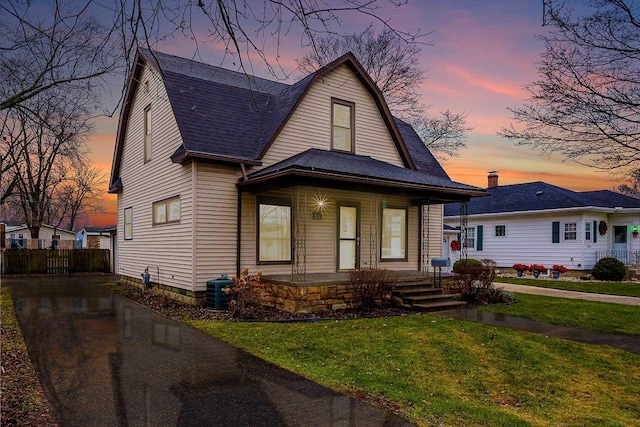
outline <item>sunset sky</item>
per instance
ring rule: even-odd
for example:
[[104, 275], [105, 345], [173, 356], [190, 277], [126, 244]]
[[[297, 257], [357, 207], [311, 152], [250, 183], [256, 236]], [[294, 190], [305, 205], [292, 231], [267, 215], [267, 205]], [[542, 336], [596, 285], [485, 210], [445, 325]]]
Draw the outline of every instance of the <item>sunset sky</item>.
[[[542, 0], [410, 0], [408, 5], [380, 10], [378, 14], [391, 18], [391, 25], [409, 31], [435, 31], [424, 40], [433, 42], [434, 46], [423, 46], [419, 63], [426, 71], [427, 79], [420, 88], [423, 100], [431, 105], [430, 114], [434, 115], [448, 108], [455, 112], [468, 112], [468, 124], [474, 127], [467, 140], [467, 149], [445, 163], [444, 167], [453, 180], [483, 187], [487, 186], [487, 171], [498, 170], [501, 185], [541, 180], [575, 190], [610, 189], [617, 184], [606, 174], [569, 162], [563, 162], [560, 156], [550, 157], [527, 147], [518, 147], [496, 135], [498, 129], [511, 123], [511, 116], [507, 108], [518, 106], [528, 97], [523, 85], [537, 79], [535, 64], [544, 45], [534, 37], [547, 31], [547, 27], [542, 27]], [[96, 132], [89, 142], [93, 160], [109, 174], [112, 159], [117, 118], [103, 118], [96, 119]], [[292, 76], [287, 82], [293, 83], [302, 76], [295, 71], [295, 58], [303, 55], [308, 48], [300, 46], [300, 37], [294, 33], [281, 35], [280, 64]], [[199, 43], [199, 60], [233, 69], [231, 58], [223, 59], [224, 48], [212, 43]], [[157, 49], [164, 52], [190, 58], [195, 54], [194, 43], [179, 36], [158, 44]], [[351, 33], [363, 30], [371, 21], [362, 15], [343, 16], [340, 33]], [[109, 194], [106, 214], [93, 219], [94, 225], [115, 223], [115, 196]], [[260, 60], [253, 60], [253, 70], [256, 75], [271, 79]], [[205, 31], [203, 24], [196, 35], [204, 39]]]

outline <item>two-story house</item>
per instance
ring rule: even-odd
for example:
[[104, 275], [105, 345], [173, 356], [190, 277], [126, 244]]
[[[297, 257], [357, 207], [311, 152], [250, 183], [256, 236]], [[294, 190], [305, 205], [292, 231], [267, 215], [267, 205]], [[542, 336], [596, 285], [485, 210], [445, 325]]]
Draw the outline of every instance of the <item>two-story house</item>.
[[468, 201], [472, 197], [484, 195], [486, 190], [452, 181], [409, 124], [392, 116], [382, 94], [352, 54], [345, 55], [292, 85], [276, 82], [158, 52], [140, 50], [137, 55], [121, 113], [110, 181], [110, 192], [117, 193], [118, 275], [138, 279], [147, 267], [153, 282], [188, 296], [198, 296], [206, 290], [206, 281], [226, 273], [233, 275], [244, 269], [266, 275], [289, 274], [294, 276], [347, 271], [360, 268], [381, 268], [419, 272], [428, 268], [430, 258], [440, 256], [442, 247], [443, 203]]

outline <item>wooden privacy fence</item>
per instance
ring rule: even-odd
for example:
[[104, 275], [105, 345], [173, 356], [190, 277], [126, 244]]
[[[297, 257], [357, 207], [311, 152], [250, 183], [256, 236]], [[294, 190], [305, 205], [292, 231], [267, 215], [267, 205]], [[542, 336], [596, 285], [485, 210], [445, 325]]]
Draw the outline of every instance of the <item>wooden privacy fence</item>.
[[7, 275], [20, 274], [64, 274], [86, 272], [110, 272], [110, 251], [106, 249], [57, 249], [53, 250], [43, 249], [8, 249], [2, 252], [2, 273]]

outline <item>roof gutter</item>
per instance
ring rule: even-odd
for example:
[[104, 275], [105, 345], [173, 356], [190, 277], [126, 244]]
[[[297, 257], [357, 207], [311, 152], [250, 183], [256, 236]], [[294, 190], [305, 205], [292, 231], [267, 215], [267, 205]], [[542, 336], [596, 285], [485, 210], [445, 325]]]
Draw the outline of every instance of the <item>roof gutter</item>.
[[174, 163], [178, 163], [182, 164], [192, 159], [199, 159], [223, 163], [242, 164], [254, 166], [258, 166], [262, 164], [261, 160], [247, 159], [213, 154], [199, 151], [187, 150], [183, 151], [180, 151], [171, 156], [171, 161]]
[[[622, 211], [610, 208], [591, 206], [584, 207], [561, 208], [540, 210], [522, 211], [502, 212], [478, 214], [469, 214], [468, 217], [479, 218], [497, 217], [517, 215], [528, 215], [551, 214], [563, 212], [583, 212], [587, 211], [610, 214], [613, 213], [632, 213], [636, 211], [640, 211], [638, 208], [632, 208]], [[460, 215], [455, 215], [453, 216], [445, 216], [444, 219], [459, 219]]]
[[253, 178], [248, 181], [236, 183], [240, 187], [245, 187], [270, 181], [278, 178], [282, 178], [292, 176], [297, 176], [317, 178], [325, 178], [340, 181], [375, 185], [383, 187], [387, 187], [423, 191], [436, 191], [445, 192], [452, 194], [470, 196], [483, 196], [487, 194], [484, 190], [458, 189], [444, 186], [424, 185], [417, 184], [399, 181], [387, 180], [376, 178], [357, 176], [350, 176], [320, 171], [310, 171], [295, 169], [287, 169], [257, 178]]

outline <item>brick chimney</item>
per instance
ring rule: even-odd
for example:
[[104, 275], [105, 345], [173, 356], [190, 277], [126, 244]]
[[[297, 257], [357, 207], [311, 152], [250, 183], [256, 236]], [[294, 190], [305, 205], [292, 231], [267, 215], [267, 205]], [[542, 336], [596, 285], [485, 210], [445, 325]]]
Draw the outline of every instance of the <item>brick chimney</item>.
[[486, 187], [490, 189], [493, 188], [498, 187], [498, 172], [496, 171], [491, 171], [489, 172], [488, 173], [488, 187]]

